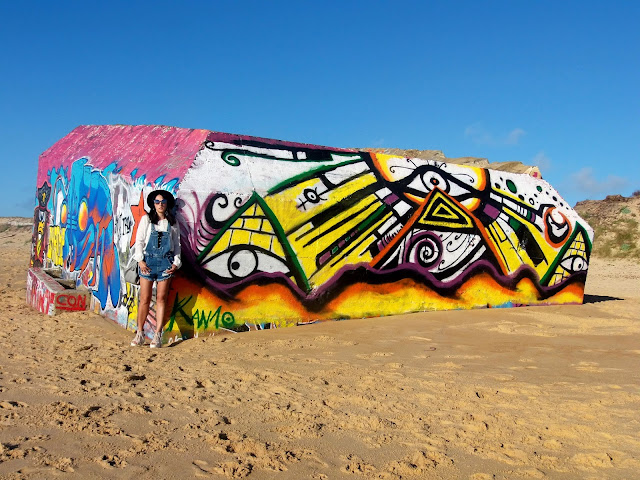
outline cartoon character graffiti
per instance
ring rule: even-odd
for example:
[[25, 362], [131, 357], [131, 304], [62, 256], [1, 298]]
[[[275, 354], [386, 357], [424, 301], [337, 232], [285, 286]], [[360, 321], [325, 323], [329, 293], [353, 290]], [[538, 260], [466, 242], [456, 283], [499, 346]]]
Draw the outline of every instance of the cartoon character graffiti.
[[43, 267], [45, 262], [45, 255], [48, 239], [49, 217], [49, 212], [47, 208], [47, 203], [51, 193], [51, 188], [46, 181], [41, 187], [37, 189], [37, 196], [38, 205], [34, 210], [34, 225], [32, 239], [32, 245], [31, 266], [36, 267]]
[[[69, 272], [76, 272], [83, 283], [92, 290], [104, 309], [108, 298], [113, 306], [117, 305], [120, 294], [120, 274], [118, 257], [115, 252], [112, 218], [112, 203], [108, 184], [101, 171], [93, 169], [86, 157], [75, 161], [71, 168], [69, 182], [65, 179], [57, 185], [69, 185], [57, 204], [60, 226], [64, 228], [65, 234], [63, 249], [64, 269]], [[65, 171], [61, 169], [60, 174], [64, 175]]]

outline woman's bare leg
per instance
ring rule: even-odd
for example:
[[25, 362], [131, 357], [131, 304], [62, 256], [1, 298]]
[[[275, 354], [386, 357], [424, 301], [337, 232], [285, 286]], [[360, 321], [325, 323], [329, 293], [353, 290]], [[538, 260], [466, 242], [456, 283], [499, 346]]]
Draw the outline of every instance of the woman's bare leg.
[[140, 287], [139, 291], [140, 295], [138, 307], [137, 326], [139, 332], [144, 332], [144, 325], [148, 315], [149, 311], [152, 292], [153, 281], [151, 281], [143, 277], [140, 277]]
[[162, 332], [164, 326], [165, 312], [165, 308], [171, 281], [170, 277], [169, 279], [157, 282], [156, 297], [155, 315], [156, 319], [156, 333]]

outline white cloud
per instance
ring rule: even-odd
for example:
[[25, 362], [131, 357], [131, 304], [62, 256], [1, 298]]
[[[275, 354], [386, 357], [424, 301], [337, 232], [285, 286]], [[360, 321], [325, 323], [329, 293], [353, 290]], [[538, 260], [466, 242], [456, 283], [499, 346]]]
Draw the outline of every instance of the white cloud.
[[517, 145], [521, 139], [526, 133], [522, 128], [515, 128], [505, 135], [496, 136], [490, 131], [483, 127], [481, 123], [476, 123], [466, 127], [464, 133], [465, 137], [468, 138], [476, 144], [481, 145], [488, 145], [492, 146], [503, 145]]
[[510, 145], [517, 145], [521, 137], [525, 135], [526, 132], [523, 129], [519, 128], [515, 128], [507, 135], [504, 141], [505, 144]]
[[548, 170], [551, 168], [551, 158], [546, 155], [544, 151], [540, 151], [532, 158], [531, 165], [538, 166], [541, 171]]
[[571, 185], [573, 189], [586, 195], [590, 195], [594, 196], [604, 194], [619, 194], [621, 190], [628, 186], [629, 182], [625, 178], [613, 175], [599, 178], [595, 176], [594, 171], [592, 167], [586, 167], [570, 175]]
[[494, 144], [494, 140], [490, 133], [486, 130], [478, 123], [466, 127], [465, 132], [465, 137], [470, 138], [474, 143], [482, 145]]

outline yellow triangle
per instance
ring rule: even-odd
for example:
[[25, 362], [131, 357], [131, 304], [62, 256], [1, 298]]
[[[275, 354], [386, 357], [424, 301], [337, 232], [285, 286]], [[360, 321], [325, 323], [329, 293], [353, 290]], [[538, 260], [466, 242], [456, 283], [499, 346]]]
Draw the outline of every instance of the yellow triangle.
[[274, 229], [260, 205], [256, 202], [248, 207], [224, 232], [220, 232], [218, 239], [209, 252], [202, 260], [202, 264], [206, 264], [211, 258], [223, 252], [231, 246], [236, 245], [251, 245], [261, 247], [279, 257], [285, 262], [286, 258], [284, 250], [280, 241], [274, 233]]
[[582, 232], [579, 232], [574, 239], [572, 243], [571, 248], [573, 248], [582, 252], [584, 252], [584, 240]]
[[439, 190], [435, 190], [429, 198], [428, 203], [425, 205], [424, 212], [417, 222], [423, 225], [434, 227], [442, 227], [460, 229], [474, 229], [475, 226], [470, 216], [448, 196], [443, 192]]
[[435, 207], [433, 214], [432, 212], [432, 216], [450, 219], [455, 219], [460, 218], [446, 205], [440, 204]]

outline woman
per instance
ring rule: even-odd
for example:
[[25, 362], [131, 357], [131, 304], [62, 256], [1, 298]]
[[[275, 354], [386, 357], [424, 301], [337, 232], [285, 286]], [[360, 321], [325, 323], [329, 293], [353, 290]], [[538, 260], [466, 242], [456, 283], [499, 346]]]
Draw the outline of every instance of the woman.
[[156, 307], [155, 311], [156, 325], [154, 335], [150, 345], [151, 348], [160, 348], [162, 344], [162, 334], [164, 325], [165, 309], [171, 278], [181, 265], [180, 233], [174, 216], [171, 211], [175, 204], [175, 200], [172, 194], [163, 190], [155, 190], [148, 195], [147, 202], [150, 210], [148, 215], [143, 216], [139, 222], [134, 246], [133, 257], [138, 263], [140, 279], [140, 295], [137, 320], [137, 332], [130, 346], [140, 346], [145, 344], [144, 329], [144, 324], [148, 315], [154, 280], [157, 284], [156, 293]]

